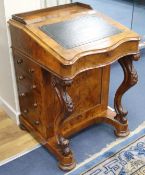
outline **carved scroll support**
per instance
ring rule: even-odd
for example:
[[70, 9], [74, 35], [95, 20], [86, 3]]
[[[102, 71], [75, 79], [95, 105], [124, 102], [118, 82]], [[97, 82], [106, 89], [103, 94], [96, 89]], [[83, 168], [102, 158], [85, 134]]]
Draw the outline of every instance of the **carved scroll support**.
[[74, 109], [74, 105], [70, 96], [67, 91], [67, 88], [72, 84], [72, 80], [64, 80], [57, 78], [59, 77], [53, 76], [52, 77], [51, 82], [55, 90], [59, 100], [61, 109], [59, 114], [56, 116], [54, 124], [54, 130], [57, 143], [57, 144], [60, 149], [62, 156], [66, 157], [71, 157], [72, 161], [73, 162], [69, 165], [68, 163], [67, 168], [65, 165], [61, 165], [64, 163], [61, 163], [60, 168], [62, 168], [64, 170], [70, 169], [74, 168], [75, 164], [75, 163], [72, 157], [73, 157], [72, 154], [71, 150], [69, 146], [69, 140], [63, 137], [62, 133], [61, 132], [62, 125], [65, 119], [67, 119], [72, 113]]
[[134, 55], [130, 55], [122, 58], [118, 60], [118, 61], [122, 68], [124, 73], [124, 79], [123, 81], [117, 90], [115, 95], [114, 102], [114, 107], [116, 112], [116, 116], [115, 119], [121, 123], [123, 124], [127, 124], [127, 121], [126, 116], [128, 112], [124, 110], [124, 109], [121, 102], [123, 94], [129, 89], [134, 86], [137, 82], [138, 80], [138, 76], [136, 71], [133, 65], [133, 61], [137, 61], [140, 57], [140, 55], [138, 54]]

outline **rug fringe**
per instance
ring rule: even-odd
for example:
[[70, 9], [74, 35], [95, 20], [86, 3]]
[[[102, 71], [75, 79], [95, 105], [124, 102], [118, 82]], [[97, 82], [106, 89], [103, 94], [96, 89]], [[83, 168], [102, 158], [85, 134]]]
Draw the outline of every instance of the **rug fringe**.
[[131, 132], [129, 136], [124, 138], [118, 138], [114, 141], [109, 144], [107, 144], [105, 148], [103, 148], [100, 152], [93, 155], [89, 155], [89, 158], [85, 160], [81, 163], [76, 165], [76, 168], [71, 171], [67, 173], [64, 174], [67, 175], [68, 175], [77, 169], [85, 164], [101, 155], [112, 148], [113, 147], [117, 145], [131, 137], [135, 134], [139, 133], [141, 130], [145, 128], [145, 121], [140, 125], [135, 129], [135, 130]]

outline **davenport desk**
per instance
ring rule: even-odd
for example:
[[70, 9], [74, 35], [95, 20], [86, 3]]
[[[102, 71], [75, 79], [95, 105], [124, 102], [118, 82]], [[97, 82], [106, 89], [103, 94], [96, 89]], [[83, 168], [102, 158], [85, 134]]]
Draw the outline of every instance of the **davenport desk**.
[[[11, 34], [13, 55], [16, 73], [20, 106], [21, 113], [20, 118], [20, 127], [27, 130], [34, 135], [36, 139], [52, 152], [59, 161], [59, 167], [64, 170], [70, 170], [74, 168], [76, 164], [69, 143], [69, 138], [72, 134], [76, 133], [90, 125], [100, 122], [104, 122], [114, 126], [116, 136], [126, 136], [129, 134], [128, 123], [126, 117], [127, 113], [123, 108], [121, 102], [122, 96], [126, 91], [137, 83], [137, 74], [133, 66], [133, 62], [139, 59], [138, 47], [139, 43], [139, 36], [135, 33], [127, 28], [100, 13], [94, 11], [90, 6], [79, 3], [74, 3], [30, 12], [13, 15], [11, 20], [9, 21]], [[108, 108], [108, 95], [109, 87], [110, 65], [117, 60], [122, 67], [124, 74], [124, 80], [116, 92], [114, 100], [115, 113]]]

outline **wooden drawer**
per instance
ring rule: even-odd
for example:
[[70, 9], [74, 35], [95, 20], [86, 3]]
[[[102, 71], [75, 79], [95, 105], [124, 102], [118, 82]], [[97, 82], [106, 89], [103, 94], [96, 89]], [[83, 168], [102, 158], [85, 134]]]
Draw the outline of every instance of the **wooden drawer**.
[[42, 131], [41, 118], [41, 113], [42, 109], [41, 104], [42, 100], [41, 99], [41, 95], [39, 91], [39, 93], [35, 90], [31, 89], [27, 89], [25, 86], [19, 85], [18, 88], [19, 96], [20, 108], [22, 116], [25, 117], [26, 120], [38, 130], [41, 132]]
[[33, 77], [33, 79], [29, 77], [27, 73], [21, 70], [16, 69], [17, 75], [16, 75], [18, 87], [19, 89], [19, 86], [23, 86], [22, 87], [19, 92], [24, 93], [28, 91], [34, 90], [38, 92], [39, 94], [41, 90], [41, 88], [40, 81], [38, 79], [34, 79]]
[[38, 80], [39, 80], [39, 76], [41, 75], [41, 67], [26, 57], [22, 55], [18, 54], [20, 53], [15, 52], [14, 55], [14, 61], [15, 67], [17, 72], [23, 72], [27, 73], [28, 76], [33, 79]]

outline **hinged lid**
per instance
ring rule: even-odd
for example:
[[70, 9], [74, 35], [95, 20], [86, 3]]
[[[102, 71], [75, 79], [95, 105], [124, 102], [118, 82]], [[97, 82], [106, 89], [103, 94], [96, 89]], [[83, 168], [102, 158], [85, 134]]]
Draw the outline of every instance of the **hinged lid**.
[[101, 13], [93, 10], [90, 6], [84, 4], [78, 3], [71, 3], [73, 4], [64, 5], [56, 7], [53, 7], [15, 15], [13, 15], [13, 19], [9, 20], [12, 36], [13, 34], [12, 43], [12, 47], [16, 49], [30, 58], [34, 60], [39, 64], [55, 73], [59, 76], [65, 78], [71, 78], [75, 76], [79, 73], [86, 70], [103, 66], [110, 64], [118, 59], [123, 56], [138, 53], [138, 48], [139, 38], [138, 34], [124, 26]]
[[67, 49], [71, 49], [75, 47], [81, 46], [104, 38], [110, 36], [115, 35], [121, 32], [117, 27], [111, 25], [101, 18], [100, 18], [95, 15], [82, 15], [84, 16], [77, 17], [70, 20], [68, 20], [61, 22], [45, 25], [41, 26], [40, 29], [46, 34], [54, 40], [63, 47]]

